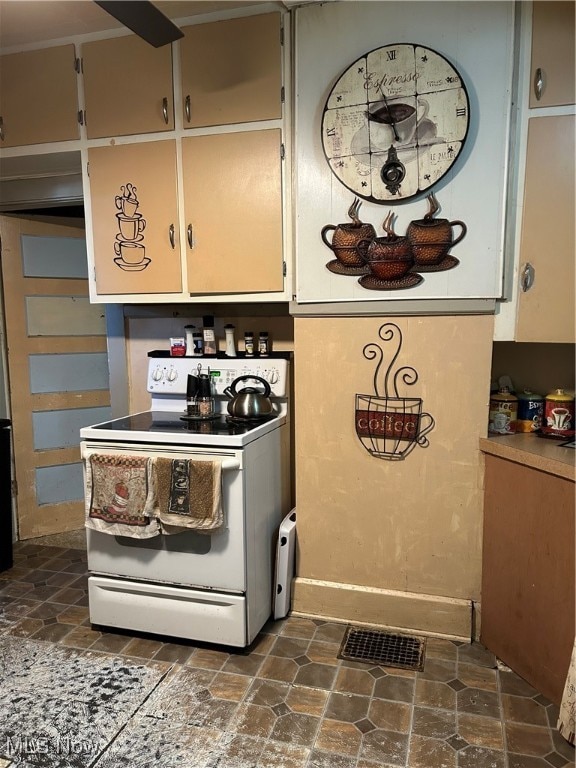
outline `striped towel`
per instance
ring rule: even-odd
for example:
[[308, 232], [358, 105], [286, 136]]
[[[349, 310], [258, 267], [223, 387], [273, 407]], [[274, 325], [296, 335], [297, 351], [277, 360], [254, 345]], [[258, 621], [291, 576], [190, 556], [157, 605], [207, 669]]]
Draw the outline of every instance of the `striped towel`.
[[152, 462], [152, 484], [154, 500], [153, 504], [154, 512], [159, 519], [164, 533], [176, 532], [173, 527], [211, 533], [220, 531], [224, 525], [224, 516], [222, 502], [222, 489], [221, 462], [217, 460], [200, 461], [189, 459], [176, 459], [154, 458]]
[[160, 534], [160, 525], [151, 513], [152, 508], [151, 459], [144, 457], [109, 454], [91, 454], [86, 463], [86, 509], [85, 526], [108, 534], [126, 536], [134, 538], [149, 538]]

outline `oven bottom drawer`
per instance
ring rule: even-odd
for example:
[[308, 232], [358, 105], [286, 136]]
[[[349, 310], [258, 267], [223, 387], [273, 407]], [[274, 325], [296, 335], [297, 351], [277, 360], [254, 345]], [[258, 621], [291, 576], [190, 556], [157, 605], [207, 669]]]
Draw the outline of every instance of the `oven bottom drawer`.
[[88, 582], [90, 621], [95, 624], [226, 645], [245, 647], [247, 643], [245, 598], [241, 596], [207, 592], [179, 587], [115, 579], [99, 576], [90, 576]]

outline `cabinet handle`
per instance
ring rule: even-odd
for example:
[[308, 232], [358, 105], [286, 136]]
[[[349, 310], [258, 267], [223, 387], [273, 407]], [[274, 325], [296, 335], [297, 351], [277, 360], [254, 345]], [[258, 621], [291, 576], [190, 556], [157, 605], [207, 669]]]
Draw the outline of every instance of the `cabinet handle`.
[[521, 287], [523, 292], [529, 291], [532, 287], [534, 283], [535, 279], [535, 269], [531, 264], [527, 262], [524, 266], [522, 270], [521, 279]]
[[168, 101], [167, 97], [164, 97], [162, 101], [162, 108], [163, 116], [165, 124], [168, 124], [169, 119], [168, 116]]
[[186, 120], [189, 124], [191, 120], [191, 114], [190, 97], [191, 96], [187, 95], [185, 101], [185, 112]]
[[175, 247], [175, 229], [173, 224], [171, 224], [169, 228], [169, 238], [172, 249], [176, 248]]
[[3, 119], [0, 115], [0, 141], [4, 141], [5, 138], [4, 129]]
[[537, 100], [539, 101], [541, 98], [543, 93], [544, 83], [543, 73], [541, 68], [537, 68], [535, 71], [534, 82], [534, 92]]
[[190, 249], [194, 248], [193, 233], [193, 229], [191, 224], [188, 224], [187, 231], [187, 238]]

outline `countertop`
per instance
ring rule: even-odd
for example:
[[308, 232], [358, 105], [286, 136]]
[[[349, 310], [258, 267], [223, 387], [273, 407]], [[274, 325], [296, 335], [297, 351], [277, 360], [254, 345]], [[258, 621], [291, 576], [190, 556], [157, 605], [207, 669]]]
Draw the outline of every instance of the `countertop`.
[[576, 482], [576, 449], [561, 446], [561, 440], [549, 439], [542, 438], [532, 434], [521, 433], [512, 435], [494, 436], [480, 439], [480, 450], [485, 453], [513, 461], [517, 463]]

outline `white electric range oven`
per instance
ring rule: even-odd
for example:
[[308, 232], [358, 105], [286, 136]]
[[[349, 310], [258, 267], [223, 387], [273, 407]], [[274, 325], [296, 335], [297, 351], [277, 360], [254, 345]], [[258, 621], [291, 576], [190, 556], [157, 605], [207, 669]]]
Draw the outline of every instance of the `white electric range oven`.
[[[81, 429], [81, 450], [85, 462], [92, 453], [221, 461], [224, 529], [213, 534], [190, 531], [141, 539], [115, 535], [87, 528], [90, 620], [94, 624], [243, 647], [252, 642], [272, 612], [275, 549], [279, 525], [290, 509], [289, 404], [288, 360], [280, 358], [170, 358], [150, 353], [146, 386], [152, 397], [151, 410]], [[232, 421], [227, 415], [228, 398], [223, 391], [238, 377], [251, 375], [263, 378], [270, 384], [273, 414], [262, 421]], [[186, 420], [187, 376], [210, 373], [217, 416], [204, 420]], [[238, 391], [253, 382], [244, 380]]]

